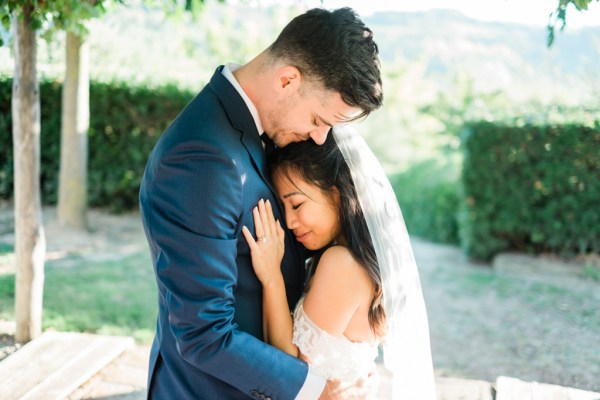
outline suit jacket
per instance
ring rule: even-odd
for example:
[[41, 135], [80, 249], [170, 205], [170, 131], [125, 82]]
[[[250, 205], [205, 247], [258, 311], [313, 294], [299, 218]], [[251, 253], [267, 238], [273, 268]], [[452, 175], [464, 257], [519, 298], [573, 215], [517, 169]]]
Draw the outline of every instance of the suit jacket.
[[[262, 342], [262, 288], [252, 268], [249, 248], [240, 228], [244, 225], [254, 232], [252, 210], [261, 198], [270, 199], [276, 219], [285, 220], [271, 183], [263, 148], [252, 116], [240, 95], [221, 72], [223, 67], [219, 67], [208, 84], [186, 107], [161, 136], [149, 158], [140, 191], [140, 204], [142, 219], [149, 244], [158, 287], [158, 320], [149, 365], [148, 397], [155, 399], [239, 399], [252, 398], [293, 399], [304, 383], [308, 370], [307, 364]], [[282, 268], [290, 307], [295, 305], [302, 292], [304, 252], [288, 231]]]

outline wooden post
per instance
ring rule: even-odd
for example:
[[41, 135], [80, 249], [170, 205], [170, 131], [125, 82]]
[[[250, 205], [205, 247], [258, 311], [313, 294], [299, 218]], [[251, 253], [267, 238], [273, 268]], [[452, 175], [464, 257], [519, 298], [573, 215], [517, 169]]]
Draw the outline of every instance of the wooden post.
[[44, 278], [45, 240], [42, 219], [40, 188], [40, 101], [36, 67], [36, 33], [31, 27], [33, 5], [27, 4], [20, 10], [23, 15], [13, 14], [15, 69], [13, 84], [12, 107], [14, 154], [15, 241], [16, 267], [15, 302], [16, 329], [15, 338], [18, 342], [24, 343], [40, 335], [41, 331], [43, 288]]

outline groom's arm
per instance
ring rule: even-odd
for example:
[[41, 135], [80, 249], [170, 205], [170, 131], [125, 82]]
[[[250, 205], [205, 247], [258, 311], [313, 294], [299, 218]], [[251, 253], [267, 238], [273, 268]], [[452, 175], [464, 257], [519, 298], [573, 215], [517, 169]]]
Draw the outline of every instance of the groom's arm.
[[305, 382], [308, 367], [306, 363], [283, 353], [248, 334], [239, 330], [233, 321], [235, 299], [233, 293], [237, 283], [237, 268], [236, 264], [238, 223], [242, 208], [243, 178], [229, 158], [214, 149], [181, 145], [153, 165], [153, 178], [146, 196], [144, 213], [152, 245], [156, 247], [156, 271], [158, 284], [166, 289], [166, 302], [169, 312], [169, 328], [176, 341], [180, 356], [194, 366], [250, 395], [258, 391], [274, 398], [295, 398]]

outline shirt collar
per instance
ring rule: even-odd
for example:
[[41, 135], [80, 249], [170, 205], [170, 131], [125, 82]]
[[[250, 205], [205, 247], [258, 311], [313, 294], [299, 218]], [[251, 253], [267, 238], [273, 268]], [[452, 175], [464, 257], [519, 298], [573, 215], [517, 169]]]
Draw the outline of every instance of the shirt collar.
[[260, 136], [264, 131], [259, 116], [257, 109], [253, 103], [244, 91], [237, 80], [233, 74], [233, 72], [240, 68], [241, 65], [234, 63], [228, 63], [222, 68], [222, 73], [229, 82], [233, 85], [236, 90], [240, 95], [244, 101], [250, 112], [254, 120], [257, 130]]

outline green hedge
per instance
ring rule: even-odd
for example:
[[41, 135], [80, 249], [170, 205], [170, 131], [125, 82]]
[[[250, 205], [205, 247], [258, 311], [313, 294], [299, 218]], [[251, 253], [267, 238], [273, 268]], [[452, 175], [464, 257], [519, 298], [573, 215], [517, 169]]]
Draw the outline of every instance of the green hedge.
[[437, 242], [455, 244], [459, 243], [457, 220], [457, 214], [460, 193], [459, 186], [458, 167], [453, 164], [441, 164], [434, 160], [428, 160], [415, 165], [404, 172], [390, 176], [390, 180], [401, 208], [409, 233]]
[[462, 179], [464, 194], [459, 221], [460, 243], [471, 258], [489, 260], [495, 253], [509, 249], [534, 252], [554, 252], [565, 254], [600, 252], [600, 125], [597, 121], [593, 127], [570, 124], [558, 126], [505, 126], [484, 122], [468, 124], [464, 129], [463, 142], [464, 153]]
[[[156, 88], [130, 87], [123, 83], [90, 83], [90, 113], [88, 176], [88, 201], [91, 206], [107, 207], [117, 211], [137, 207], [139, 187], [147, 158], [157, 139], [170, 122], [192, 98], [194, 94], [169, 86]], [[45, 204], [53, 204], [57, 202], [60, 149], [61, 84], [53, 81], [41, 81], [40, 86], [41, 108], [41, 177], [42, 199]], [[0, 79], [0, 198], [11, 199], [13, 194], [12, 132], [10, 103], [12, 81], [6, 78]]]

